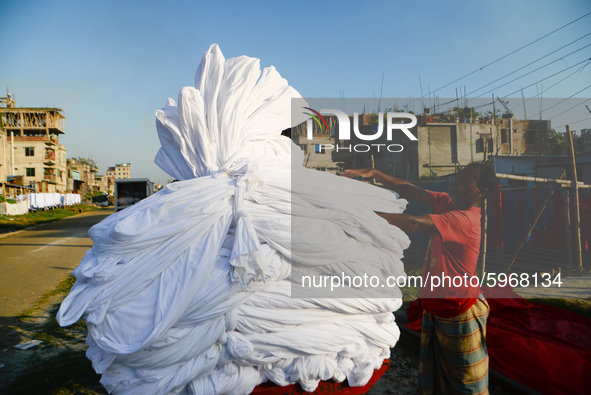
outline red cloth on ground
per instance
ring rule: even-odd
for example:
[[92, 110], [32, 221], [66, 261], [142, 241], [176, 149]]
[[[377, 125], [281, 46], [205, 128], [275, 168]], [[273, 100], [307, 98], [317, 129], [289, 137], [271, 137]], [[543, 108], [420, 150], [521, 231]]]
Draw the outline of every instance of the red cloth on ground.
[[[544, 394], [588, 394], [591, 383], [591, 319], [579, 315], [560, 308], [538, 303], [531, 303], [513, 292], [509, 287], [498, 287], [492, 288], [483, 286], [482, 290], [491, 308], [487, 324], [487, 344], [491, 368], [532, 389]], [[415, 300], [407, 309], [407, 315], [410, 322], [407, 328], [420, 332], [422, 309]]]

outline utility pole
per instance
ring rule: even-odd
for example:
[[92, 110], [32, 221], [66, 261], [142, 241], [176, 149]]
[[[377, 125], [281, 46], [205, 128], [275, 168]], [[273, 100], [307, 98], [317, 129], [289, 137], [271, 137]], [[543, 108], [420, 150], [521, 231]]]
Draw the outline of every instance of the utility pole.
[[471, 113], [470, 114], [470, 141], [471, 159], [471, 163], [475, 162], [474, 161], [474, 152], [473, 145], [474, 145], [472, 129], [473, 115], [473, 110], [474, 109], [470, 108]]

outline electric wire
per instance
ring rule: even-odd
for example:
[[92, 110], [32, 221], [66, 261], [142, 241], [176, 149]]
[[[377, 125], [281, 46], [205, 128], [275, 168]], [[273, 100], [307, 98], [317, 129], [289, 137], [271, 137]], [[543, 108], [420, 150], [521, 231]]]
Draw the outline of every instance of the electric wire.
[[518, 92], [522, 89], [526, 89], [536, 84], [546, 80], [564, 72], [585, 62], [589, 63], [590, 61], [591, 63], [591, 58], [588, 58], [569, 67], [562, 70], [551, 75], [526, 86], [525, 88], [521, 88], [515, 91], [503, 96], [503, 98], [505, 98]]
[[[590, 85], [565, 99], [545, 109], [544, 111], [547, 111], [556, 106], [571, 98], [577, 94], [591, 87], [591, 85]], [[591, 100], [591, 98], [589, 99], [588, 99], [582, 103], [580, 103], [550, 118], [555, 118], [563, 114], [572, 110], [580, 105], [581, 105]], [[540, 115], [541, 112], [540, 112], [533, 117]]]
[[[518, 80], [549, 66], [556, 62], [561, 60], [564, 58], [582, 50], [590, 46], [591, 44], [589, 44], [560, 58], [554, 60], [539, 67], [516, 78], [505, 83], [495, 87], [479, 95], [474, 97], [474, 99], [479, 98], [498, 89], [510, 84]], [[491, 84], [491, 83], [483, 86], [479, 88], [468, 93], [468, 96], [485, 87]], [[448, 104], [453, 102], [455, 100], [450, 100], [450, 101], [443, 103], [443, 105]], [[494, 82], [505, 77], [505, 76], [493, 81]]]
[[[547, 88], [542, 90], [540, 93], [530, 98], [526, 99], [523, 103], [526, 103], [535, 98], [546, 92], [555, 86], [567, 79], [573, 76], [581, 71], [587, 65], [583, 65], [580, 69], [576, 70], [572, 73], [565, 77], [561, 79]], [[510, 109], [510, 110], [514, 110], [522, 104], [518, 104]]]
[[[515, 73], [537, 62], [542, 59], [551, 55], [557, 52], [571, 44], [587, 36], [591, 35], [589, 32], [588, 34], [578, 39], [573, 41], [570, 43], [547, 54], [529, 63], [495, 80], [472, 91], [467, 95], [470, 95], [482, 89]], [[561, 57], [547, 64], [549, 65], [582, 50], [590, 46], [591, 44], [589, 44], [579, 49]], [[540, 69], [536, 69], [535, 71]]]
[[555, 129], [556, 129], [567, 126], [568, 125], [573, 125], [582, 122], [586, 121], [591, 120], [591, 117], [589, 117], [573, 122], [569, 122], [571, 123], [561, 125], [554, 128]]
[[[551, 35], [580, 20], [590, 15], [591, 15], [591, 12], [586, 14], [560, 27], [549, 33], [509, 53], [500, 57], [493, 61], [453, 81], [431, 92], [434, 93], [459, 81], [473, 74], [483, 70], [483, 69], [496, 63], [510, 56]], [[413, 100], [413, 102], [420, 99], [424, 99], [424, 95], [422, 93], [421, 98]]]
[[[546, 80], [564, 72], [586, 62], [588, 63], [591, 62], [591, 58], [588, 59], [585, 59], [573, 65], [551, 75], [541, 79], [531, 84], [521, 88], [515, 91], [503, 96], [503, 100], [504, 99], [514, 94], [519, 92], [523, 89], [526, 89], [536, 84]], [[494, 100], [483, 105], [474, 106], [474, 108], [480, 108], [488, 106], [493, 104]], [[442, 105], [448, 104], [456, 100], [452, 100], [441, 104]], [[481, 95], [475, 98], [483, 96]], [[582, 69], [576, 71], [580, 71]], [[489, 93], [491, 92], [486, 92]]]

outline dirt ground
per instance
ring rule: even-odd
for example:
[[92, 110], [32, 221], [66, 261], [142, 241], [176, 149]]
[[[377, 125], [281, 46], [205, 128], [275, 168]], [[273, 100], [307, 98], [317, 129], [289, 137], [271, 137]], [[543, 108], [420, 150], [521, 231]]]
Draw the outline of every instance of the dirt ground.
[[[0, 393], [10, 395], [34, 394], [38, 395], [47, 394], [70, 395], [74, 394], [101, 395], [108, 394], [99, 383], [100, 377], [93, 370], [90, 362], [85, 355], [86, 326], [83, 322], [67, 328], [60, 328], [55, 319], [55, 314], [66, 293], [62, 292], [52, 296], [35, 310], [30, 310], [20, 317], [1, 318], [0, 325], [0, 366]], [[391, 367], [367, 394], [371, 395], [392, 394], [418, 394], [419, 344], [416, 338], [403, 331], [396, 347], [391, 350]], [[18, 350], [14, 345], [42, 339], [42, 343], [27, 350]], [[506, 393], [499, 387], [491, 384], [490, 393], [496, 395], [502, 395]], [[397, 319], [405, 315], [401, 309], [397, 314]], [[405, 324], [402, 319], [399, 325]]]
[[[94, 395], [107, 393], [99, 383], [100, 376], [95, 373], [85, 355], [85, 346], [86, 329], [83, 322], [68, 328], [60, 328], [55, 320], [55, 314], [66, 293], [63, 292], [53, 296], [37, 309], [28, 311], [21, 317], [0, 318], [0, 353], [0, 364], [4, 365], [0, 370], [0, 394], [90, 394]], [[391, 353], [391, 369], [387, 371], [368, 393], [372, 395], [389, 394], [418, 394], [418, 343], [403, 333], [398, 343]], [[42, 340], [43, 342], [27, 350], [19, 350], [13, 346], [32, 340]]]

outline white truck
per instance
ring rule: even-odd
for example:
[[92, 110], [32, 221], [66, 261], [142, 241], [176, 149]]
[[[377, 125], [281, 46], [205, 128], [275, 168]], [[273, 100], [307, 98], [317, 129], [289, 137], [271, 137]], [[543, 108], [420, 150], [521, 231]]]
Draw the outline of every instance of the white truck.
[[133, 178], [129, 179], [116, 179], [115, 182], [114, 192], [115, 212], [119, 211], [134, 204], [147, 197], [153, 194], [154, 187], [153, 183], [147, 178]]

